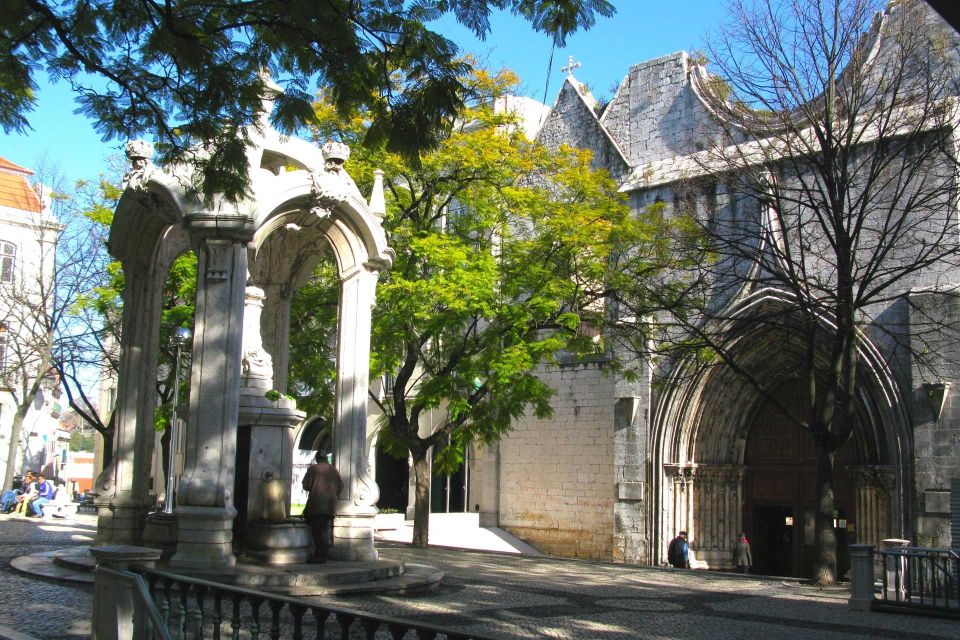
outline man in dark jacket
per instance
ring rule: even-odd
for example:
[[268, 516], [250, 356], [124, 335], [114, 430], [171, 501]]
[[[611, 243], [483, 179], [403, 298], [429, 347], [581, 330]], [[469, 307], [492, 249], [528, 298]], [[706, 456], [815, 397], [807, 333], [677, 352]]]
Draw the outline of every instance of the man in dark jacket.
[[680, 531], [677, 536], [670, 543], [668, 549], [668, 561], [671, 566], [678, 568], [689, 568], [689, 547], [686, 539], [687, 535], [686, 531]]
[[342, 488], [342, 480], [337, 470], [329, 463], [325, 452], [319, 451], [316, 456], [316, 462], [307, 469], [302, 485], [303, 489], [308, 492], [308, 499], [304, 511], [304, 516], [311, 528], [315, 549], [313, 563], [322, 563], [326, 561], [327, 553], [332, 541], [334, 515], [336, 511], [338, 495]]

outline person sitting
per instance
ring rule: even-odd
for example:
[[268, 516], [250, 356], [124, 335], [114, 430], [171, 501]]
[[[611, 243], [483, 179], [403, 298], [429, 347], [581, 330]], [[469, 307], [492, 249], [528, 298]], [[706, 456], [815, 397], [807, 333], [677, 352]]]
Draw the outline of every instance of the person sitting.
[[30, 512], [30, 504], [37, 494], [38, 488], [35, 475], [31, 471], [31, 481], [24, 486], [22, 495], [17, 496], [17, 501], [14, 510], [16, 514], [28, 515]]
[[18, 497], [24, 493], [34, 481], [34, 476], [33, 472], [28, 470], [25, 474], [22, 482], [19, 488], [12, 488], [3, 492], [0, 496], [0, 512], [5, 513], [11, 513], [16, 506], [18, 501]]
[[42, 518], [44, 516], [43, 505], [53, 499], [55, 494], [55, 490], [51, 482], [46, 481], [42, 473], [38, 474], [37, 487], [37, 494], [30, 504], [30, 508], [33, 514], [26, 514], [29, 516], [31, 515]]

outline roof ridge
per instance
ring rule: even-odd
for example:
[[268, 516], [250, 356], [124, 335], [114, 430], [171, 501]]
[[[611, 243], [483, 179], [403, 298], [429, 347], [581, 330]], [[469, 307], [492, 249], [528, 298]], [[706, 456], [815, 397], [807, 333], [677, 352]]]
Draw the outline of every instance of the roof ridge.
[[25, 175], [34, 175], [34, 171], [18, 165], [0, 156], [0, 170], [5, 170], [10, 172], [21, 173]]

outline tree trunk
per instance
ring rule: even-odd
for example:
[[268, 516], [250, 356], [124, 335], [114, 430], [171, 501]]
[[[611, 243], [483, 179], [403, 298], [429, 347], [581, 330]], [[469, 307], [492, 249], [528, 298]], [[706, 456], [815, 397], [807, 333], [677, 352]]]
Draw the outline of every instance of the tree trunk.
[[13, 478], [16, 474], [17, 468], [20, 462], [18, 455], [20, 446], [20, 437], [25, 416], [32, 402], [32, 395], [30, 401], [18, 406], [17, 410], [14, 415], [10, 436], [10, 440], [7, 461], [4, 477], [3, 488], [12, 488]]
[[816, 472], [817, 506], [815, 520], [815, 554], [812, 578], [817, 585], [831, 585], [836, 583], [837, 565], [837, 544], [834, 526], [834, 462], [835, 452], [830, 450], [826, 437], [815, 438], [816, 450]]
[[430, 464], [427, 454], [423, 453], [413, 455], [413, 463], [415, 479], [414, 523], [412, 544], [416, 547], [424, 547], [428, 546], [430, 507], [430, 495], [431, 483]]

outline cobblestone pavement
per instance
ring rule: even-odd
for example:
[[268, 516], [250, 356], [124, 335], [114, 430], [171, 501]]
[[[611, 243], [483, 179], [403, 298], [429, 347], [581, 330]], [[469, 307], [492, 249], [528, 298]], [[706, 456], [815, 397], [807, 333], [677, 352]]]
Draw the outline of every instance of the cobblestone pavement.
[[[547, 558], [535, 558], [434, 548], [423, 550], [389, 544], [379, 546], [385, 558], [435, 565], [447, 574], [438, 591], [416, 596], [343, 596], [327, 602], [382, 615], [401, 617], [509, 638], [656, 639], [796, 638], [825, 639], [927, 640], [960, 637], [960, 622], [880, 613], [851, 612], [844, 591], [825, 593], [786, 581]], [[93, 516], [80, 516], [74, 524], [0, 518], [0, 625], [43, 638], [87, 638], [93, 593], [89, 586], [79, 586], [20, 575], [8, 566], [16, 555], [90, 543], [94, 532]]]
[[96, 518], [91, 515], [81, 515], [69, 522], [51, 519], [39, 520], [0, 515], [0, 626], [45, 639], [87, 640], [90, 634], [90, 620], [92, 608], [92, 589], [90, 585], [60, 582], [44, 578], [27, 576], [10, 568], [10, 561], [17, 556], [69, 547], [73, 545], [90, 545], [94, 539]]

